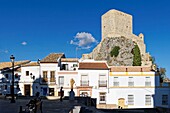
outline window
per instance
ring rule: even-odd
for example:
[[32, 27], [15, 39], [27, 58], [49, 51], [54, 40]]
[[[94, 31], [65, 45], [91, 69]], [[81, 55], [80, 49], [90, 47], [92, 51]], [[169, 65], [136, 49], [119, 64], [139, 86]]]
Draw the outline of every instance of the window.
[[7, 90], [7, 85], [5, 85], [5, 90]]
[[81, 86], [89, 86], [89, 84], [88, 75], [81, 75]]
[[68, 64], [63, 64], [62, 66], [62, 70], [68, 70], [69, 68], [68, 69]]
[[80, 91], [80, 97], [88, 97], [89, 95], [89, 91]]
[[58, 81], [59, 85], [60, 86], [64, 86], [64, 76], [59, 76], [59, 83]]
[[99, 87], [107, 87], [107, 79], [105, 74], [101, 74], [100, 76], [99, 74]]
[[48, 80], [47, 75], [47, 71], [43, 71], [43, 82], [47, 82]]
[[134, 95], [128, 95], [128, 105], [134, 105]]
[[162, 95], [162, 105], [168, 105], [168, 95]]
[[114, 86], [119, 86], [119, 84], [118, 77], [114, 77], [113, 87]]
[[78, 65], [77, 64], [73, 64], [73, 67], [78, 67]]
[[129, 77], [129, 79], [128, 86], [132, 86], [130, 87], [134, 86], [134, 82], [133, 77]]
[[5, 76], [8, 80], [9, 75], [8, 77], [8, 74], [5, 74]]
[[150, 77], [146, 77], [145, 80], [145, 86], [151, 86], [151, 81]]
[[105, 104], [106, 102], [106, 93], [100, 93], [100, 99], [99, 103], [101, 104]]
[[26, 76], [29, 76], [29, 71], [26, 71]]
[[145, 105], [151, 105], [151, 95], [145, 95]]
[[50, 71], [50, 82], [55, 82], [55, 71]]

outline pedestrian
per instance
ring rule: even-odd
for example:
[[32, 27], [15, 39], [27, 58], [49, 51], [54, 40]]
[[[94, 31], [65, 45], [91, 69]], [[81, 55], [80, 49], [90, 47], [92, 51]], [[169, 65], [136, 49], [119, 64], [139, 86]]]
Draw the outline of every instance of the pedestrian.
[[64, 91], [62, 90], [63, 88], [62, 86], [60, 89], [60, 102], [62, 102], [62, 99], [64, 95]]

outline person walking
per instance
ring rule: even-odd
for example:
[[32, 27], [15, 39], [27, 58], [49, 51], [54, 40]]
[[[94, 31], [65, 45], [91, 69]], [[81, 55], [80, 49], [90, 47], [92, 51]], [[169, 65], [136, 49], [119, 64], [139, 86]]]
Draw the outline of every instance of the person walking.
[[62, 86], [60, 89], [60, 102], [64, 101], [62, 99], [64, 95], [64, 91], [62, 90], [63, 88]]

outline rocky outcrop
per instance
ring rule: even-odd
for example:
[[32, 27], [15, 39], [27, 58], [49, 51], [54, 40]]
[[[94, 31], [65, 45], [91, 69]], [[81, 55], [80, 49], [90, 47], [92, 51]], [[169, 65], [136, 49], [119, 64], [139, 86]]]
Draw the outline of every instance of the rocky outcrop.
[[[126, 37], [120, 36], [122, 37], [110, 37], [106, 38], [94, 49], [92, 53], [90, 53], [88, 57], [89, 57], [95, 60], [107, 60], [107, 61], [109, 65], [120, 66], [132, 66], [133, 62], [133, 57], [132, 50], [134, 47], [134, 42], [130, 39], [124, 38]], [[110, 53], [115, 46], [119, 46], [120, 47], [118, 56], [116, 58], [115, 56], [111, 57]]]

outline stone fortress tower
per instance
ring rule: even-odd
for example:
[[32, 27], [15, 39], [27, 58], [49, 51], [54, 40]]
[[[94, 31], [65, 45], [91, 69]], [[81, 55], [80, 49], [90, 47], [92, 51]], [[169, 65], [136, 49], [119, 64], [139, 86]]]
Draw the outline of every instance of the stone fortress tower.
[[152, 65], [151, 60], [150, 62], [150, 57], [149, 53], [146, 53], [146, 47], [144, 43], [144, 36], [141, 32], [138, 36], [134, 34], [133, 33], [133, 23], [132, 19], [133, 19], [132, 15], [113, 9], [111, 10], [110, 10], [103, 15], [102, 16], [101, 20], [102, 28], [102, 39], [100, 43], [98, 44], [96, 48], [94, 48], [93, 52], [89, 54], [83, 54], [83, 57], [81, 58], [88, 59], [86, 58], [95, 59], [97, 58], [97, 54], [101, 52], [100, 50], [101, 48], [101, 44], [106, 38], [111, 37], [122, 37], [122, 36], [129, 40], [130, 40], [136, 43], [139, 47], [141, 53], [142, 59], [142, 66], [147, 65]]

